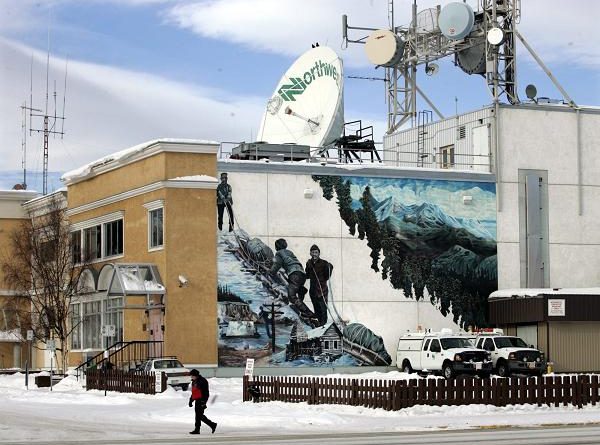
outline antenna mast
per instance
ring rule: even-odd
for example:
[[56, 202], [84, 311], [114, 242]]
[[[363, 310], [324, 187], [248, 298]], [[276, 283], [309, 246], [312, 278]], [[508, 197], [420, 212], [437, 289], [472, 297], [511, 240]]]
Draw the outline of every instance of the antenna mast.
[[[43, 134], [43, 189], [42, 191], [45, 196], [48, 192], [48, 169], [49, 147], [49, 135], [60, 135], [62, 140], [64, 135], [65, 105], [66, 83], [67, 73], [65, 65], [65, 79], [64, 83], [65, 89], [63, 93], [63, 108], [61, 116], [57, 115], [56, 92], [56, 82], [54, 82], [54, 89], [53, 93], [54, 101], [54, 109], [52, 114], [49, 114], [48, 108], [49, 94], [49, 68], [50, 52], [48, 44], [46, 75], [46, 96], [45, 109], [33, 108], [33, 96], [32, 92], [33, 78], [33, 56], [32, 58], [30, 74], [31, 75], [30, 86], [30, 103], [28, 107], [26, 103], [22, 107], [24, 114], [29, 110], [30, 124], [29, 133], [31, 136], [34, 132]], [[43, 128], [33, 128], [33, 118], [42, 118], [43, 124]], [[25, 168], [26, 129], [23, 144], [23, 167]], [[60, 131], [58, 130], [57, 121], [61, 121], [61, 127]], [[25, 170], [24, 172], [24, 183], [25, 181]]]

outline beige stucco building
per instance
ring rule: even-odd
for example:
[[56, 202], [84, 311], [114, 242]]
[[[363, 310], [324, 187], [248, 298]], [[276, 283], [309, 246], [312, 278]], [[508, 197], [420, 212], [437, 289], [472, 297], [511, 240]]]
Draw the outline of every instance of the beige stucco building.
[[[0, 368], [24, 368], [28, 357], [25, 339], [23, 337], [23, 328], [27, 327], [22, 325], [21, 320], [15, 309], [19, 307], [27, 312], [26, 301], [20, 301], [20, 295], [11, 290], [4, 279], [2, 270], [0, 267]], [[0, 191], [0, 258], [6, 258], [10, 253], [10, 241], [12, 233], [19, 228], [20, 224], [29, 217], [23, 208], [22, 204], [38, 196], [38, 192], [22, 190]]]
[[[213, 366], [217, 363], [216, 324], [216, 297], [217, 281], [216, 258], [216, 157], [218, 143], [172, 139], [152, 141], [115, 154], [68, 173], [63, 177], [67, 190], [74, 260], [84, 265], [81, 292], [73, 304], [74, 324], [79, 326], [72, 335], [69, 363], [73, 367], [114, 343], [144, 340], [164, 341], [162, 355], [176, 355], [184, 363]], [[102, 335], [102, 326], [114, 326], [114, 333], [109, 331]]]

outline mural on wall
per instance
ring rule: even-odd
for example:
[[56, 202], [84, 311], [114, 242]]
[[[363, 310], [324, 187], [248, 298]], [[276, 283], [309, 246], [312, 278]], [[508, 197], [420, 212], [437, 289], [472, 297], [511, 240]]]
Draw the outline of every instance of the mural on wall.
[[218, 246], [219, 270], [218, 303], [219, 345], [219, 366], [244, 366], [246, 358], [254, 358], [257, 366], [329, 366], [390, 365], [391, 358], [385, 348], [382, 339], [363, 324], [343, 320], [329, 295], [329, 281], [335, 266], [321, 256], [320, 247], [315, 244], [310, 247], [310, 258], [303, 264], [289, 247], [285, 238], [276, 239], [274, 251], [259, 237], [252, 237], [236, 224], [233, 208], [233, 193], [226, 174], [222, 174], [217, 193], [219, 240]]
[[[325, 199], [332, 200], [335, 194], [340, 216], [346, 224], [350, 234], [365, 240], [371, 251], [371, 269], [380, 274], [383, 280], [389, 280], [393, 288], [402, 290], [405, 296], [419, 300], [424, 298], [427, 293], [431, 302], [445, 316], [452, 312], [454, 322], [466, 329], [470, 326], [486, 326], [487, 296], [497, 288], [496, 224], [495, 189], [494, 183], [479, 183], [455, 181], [369, 178], [330, 176], [313, 176], [313, 180], [320, 184]], [[478, 206], [471, 206], [474, 199]]]
[[[484, 324], [486, 299], [490, 291], [496, 289], [495, 194], [494, 184], [423, 180], [325, 176], [312, 176], [313, 180], [321, 185], [324, 199], [335, 201], [350, 234], [364, 240], [370, 249], [371, 269], [365, 268], [363, 280], [387, 280], [408, 297], [419, 300], [428, 296], [442, 314], [452, 314], [456, 322], [463, 326]], [[308, 252], [294, 252], [285, 238], [278, 238], [271, 247], [261, 238], [248, 233], [238, 223], [234, 209], [235, 190], [229, 185], [227, 175], [222, 175], [217, 192], [218, 220], [218, 292], [219, 366], [244, 366], [247, 358], [254, 358], [256, 366], [345, 366], [388, 365], [392, 362], [381, 337], [362, 320], [342, 320], [331, 292], [331, 277], [342, 272], [342, 265], [330, 260], [315, 240]], [[478, 201], [475, 207], [463, 201], [463, 195]]]

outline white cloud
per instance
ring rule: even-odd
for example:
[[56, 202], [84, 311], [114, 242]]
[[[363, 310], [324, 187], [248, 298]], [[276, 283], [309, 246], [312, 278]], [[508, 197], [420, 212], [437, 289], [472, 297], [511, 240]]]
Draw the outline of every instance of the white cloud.
[[[288, 56], [296, 56], [306, 51], [311, 43], [317, 42], [331, 47], [339, 51], [342, 43], [341, 18], [342, 14], [348, 14], [350, 25], [358, 26], [369, 27], [384, 26], [387, 21], [387, 0], [372, 0], [368, 2], [357, 0], [305, 0], [299, 3], [287, 0], [217, 0], [208, 2], [182, 3], [169, 9], [167, 16], [170, 21], [184, 28], [189, 29], [201, 36], [235, 43], [257, 51], [271, 52]], [[361, 45], [351, 45], [343, 54], [344, 60], [350, 63], [366, 64]], [[355, 38], [362, 36], [357, 34]]]
[[[63, 171], [75, 168], [92, 160], [147, 140], [164, 137], [238, 141], [249, 140], [258, 125], [264, 106], [262, 98], [251, 97], [231, 98], [226, 93], [170, 81], [154, 75], [76, 61], [69, 61], [64, 140], [51, 138], [49, 144], [49, 169]], [[46, 53], [0, 38], [0, 60], [11, 60], [11, 65], [0, 69], [0, 130], [5, 142], [0, 149], [1, 169], [18, 169], [22, 163], [20, 147], [22, 115], [19, 105], [29, 98], [29, 74], [32, 54], [34, 63], [34, 106], [44, 108]], [[53, 79], [57, 79], [58, 101], [58, 115], [62, 112], [62, 88], [64, 80], [65, 61], [52, 58], [49, 77], [52, 91]], [[28, 138], [28, 165], [31, 170], [42, 170], [42, 142], [40, 136]], [[33, 128], [41, 128], [44, 122], [34, 119]], [[48, 111], [53, 114], [52, 100]]]

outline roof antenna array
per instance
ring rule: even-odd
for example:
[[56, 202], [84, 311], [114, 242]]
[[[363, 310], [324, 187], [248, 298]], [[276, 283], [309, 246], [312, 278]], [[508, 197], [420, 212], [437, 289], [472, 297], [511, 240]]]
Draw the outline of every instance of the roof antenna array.
[[[429, 104], [439, 117], [444, 118], [417, 85], [417, 68], [423, 64], [425, 75], [436, 75], [440, 67], [434, 61], [452, 55], [456, 66], [469, 75], [480, 75], [484, 78], [493, 101], [496, 105], [503, 99], [513, 105], [521, 102], [517, 93], [517, 78], [516, 39], [520, 41], [563, 95], [569, 106], [576, 108], [575, 104], [517, 29], [521, 14], [521, 0], [479, 0], [476, 12], [467, 2], [449, 2], [443, 6], [417, 11], [417, 1], [413, 0], [410, 23], [403, 26], [394, 26], [394, 0], [388, 0], [388, 13], [389, 29], [371, 28], [348, 26], [348, 16], [342, 15], [342, 27], [343, 49], [349, 43], [364, 44], [367, 57], [376, 68], [385, 68], [388, 114], [388, 134], [395, 132], [409, 121], [413, 127], [417, 125], [417, 93]], [[350, 38], [349, 30], [362, 32], [361, 38]]]
[[[62, 140], [64, 133], [64, 129], [66, 98], [67, 74], [67, 60], [65, 63], [65, 68], [62, 113], [57, 115], [57, 100], [56, 81], [54, 81], [54, 90], [52, 94], [54, 105], [51, 114], [49, 111], [49, 77], [50, 55], [50, 33], [48, 29], [48, 42], [46, 66], [46, 82], [45, 105], [44, 109], [34, 108], [33, 103], [33, 55], [32, 57], [30, 71], [30, 93], [29, 106], [26, 100], [21, 107], [23, 111], [23, 118], [22, 129], [23, 133], [22, 150], [23, 184], [23, 188], [27, 188], [26, 177], [26, 150], [27, 124], [26, 113], [29, 112], [29, 135], [36, 133], [43, 134], [43, 195], [48, 194], [48, 169], [49, 147], [49, 136], [53, 134], [53, 137], [60, 136]], [[36, 121], [40, 118], [43, 126], [34, 128], [34, 117]]]

